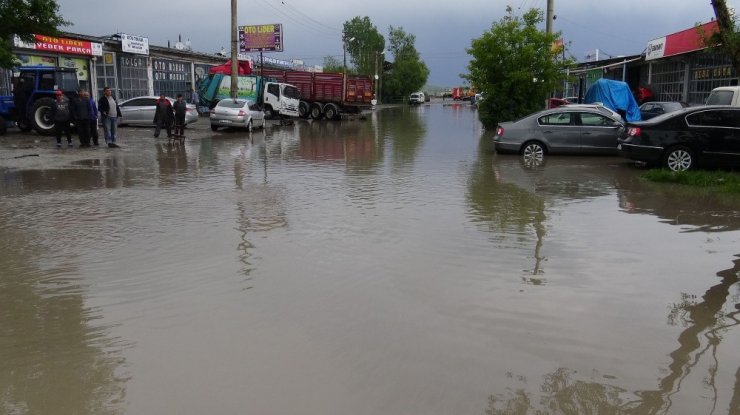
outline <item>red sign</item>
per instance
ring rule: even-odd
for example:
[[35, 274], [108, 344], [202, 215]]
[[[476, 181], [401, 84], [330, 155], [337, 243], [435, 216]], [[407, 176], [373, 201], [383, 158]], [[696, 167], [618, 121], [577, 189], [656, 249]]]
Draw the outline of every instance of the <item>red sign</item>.
[[88, 41], [64, 38], [60, 38], [36, 34], [34, 43], [30, 44], [22, 42], [16, 37], [16, 46], [30, 48], [39, 51], [44, 51], [63, 54], [69, 54], [95, 56], [102, 56], [102, 44]]
[[703, 41], [702, 37], [708, 37], [719, 31], [718, 25], [717, 21], [713, 21], [694, 28], [688, 29], [653, 40], [648, 43], [646, 54], [646, 60], [656, 59], [680, 54], [702, 49], [706, 47]]

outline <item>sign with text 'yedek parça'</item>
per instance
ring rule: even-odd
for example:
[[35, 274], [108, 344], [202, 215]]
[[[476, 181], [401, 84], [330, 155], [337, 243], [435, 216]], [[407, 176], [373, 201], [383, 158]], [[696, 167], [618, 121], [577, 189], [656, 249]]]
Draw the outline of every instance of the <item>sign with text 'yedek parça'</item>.
[[283, 35], [282, 24], [266, 24], [264, 25], [247, 25], [238, 27], [239, 43], [239, 51], [242, 52], [283, 52]]

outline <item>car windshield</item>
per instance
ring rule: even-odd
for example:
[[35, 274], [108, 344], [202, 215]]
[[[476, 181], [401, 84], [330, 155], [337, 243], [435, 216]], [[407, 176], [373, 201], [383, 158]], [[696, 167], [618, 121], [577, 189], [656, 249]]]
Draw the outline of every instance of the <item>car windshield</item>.
[[218, 106], [222, 107], [231, 108], [243, 108], [246, 101], [248, 104], [248, 101], [240, 100], [239, 100], [226, 99], [219, 101]]
[[678, 102], [668, 102], [663, 105], [665, 110], [668, 111], [675, 111], [679, 110], [683, 108], [682, 104]]
[[732, 91], [727, 91], [721, 90], [719, 91], [715, 91], [711, 92], [707, 100], [706, 105], [731, 105], [734, 92]]

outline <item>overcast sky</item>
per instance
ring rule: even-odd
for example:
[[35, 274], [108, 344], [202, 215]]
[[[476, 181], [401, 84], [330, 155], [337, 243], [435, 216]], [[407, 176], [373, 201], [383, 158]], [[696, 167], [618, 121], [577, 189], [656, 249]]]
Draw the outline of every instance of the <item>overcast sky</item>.
[[[389, 26], [399, 27], [416, 36], [416, 46], [430, 70], [429, 85], [452, 86], [460, 84], [459, 74], [465, 72], [469, 57], [465, 51], [472, 39], [478, 37], [505, 14], [506, 6], [510, 4], [519, 15], [531, 7], [545, 10], [547, 0], [303, 0], [238, 0], [238, 25], [283, 23], [285, 52], [268, 54], [279, 59], [302, 59], [308, 64], [322, 64], [324, 57], [330, 54], [342, 60], [341, 30], [344, 22], [356, 16], [368, 16], [382, 34], [387, 37]], [[708, 21], [715, 16], [709, 0], [554, 0], [556, 18], [553, 29], [561, 32], [571, 54], [581, 61], [588, 51], [599, 49], [602, 57], [641, 54], [649, 40], [692, 27], [695, 23]], [[229, 49], [230, 0], [128, 0], [124, 1], [76, 0], [57, 0], [63, 17], [74, 24], [65, 31], [91, 35], [107, 35], [119, 32], [147, 37], [151, 45], [166, 46], [169, 39], [173, 45], [181, 34], [183, 41], [190, 39], [194, 51], [214, 53], [224, 48]], [[740, 0], [727, 0], [729, 7], [738, 7]]]

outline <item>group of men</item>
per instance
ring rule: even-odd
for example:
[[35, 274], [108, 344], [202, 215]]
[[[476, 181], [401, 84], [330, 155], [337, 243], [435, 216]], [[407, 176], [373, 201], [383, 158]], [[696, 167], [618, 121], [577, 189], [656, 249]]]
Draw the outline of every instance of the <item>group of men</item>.
[[[108, 147], [115, 148], [119, 147], [116, 141], [116, 129], [118, 122], [122, 115], [119, 105], [110, 88], [106, 86], [103, 90], [103, 96], [96, 102], [86, 89], [81, 89], [73, 99], [67, 98], [62, 90], [55, 91], [55, 101], [51, 109], [50, 117], [54, 122], [57, 148], [62, 148], [62, 135], [66, 136], [68, 147], [73, 147], [71, 131], [71, 123], [75, 123], [79, 135], [80, 147], [99, 146], [98, 123], [99, 118], [103, 127], [105, 141]], [[183, 98], [182, 94], [178, 94], [176, 100], [173, 105], [166, 97], [162, 93], [156, 103], [155, 115], [153, 120], [155, 127], [154, 137], [158, 137], [162, 128], [166, 129], [168, 138], [173, 137], [172, 130], [174, 123], [174, 137], [184, 137], [184, 130], [187, 105]]]
[[75, 123], [79, 135], [80, 147], [90, 147], [92, 139], [92, 145], [99, 146], [98, 119], [100, 119], [103, 127], [105, 141], [109, 147], [114, 148], [120, 147], [116, 144], [116, 128], [118, 121], [122, 116], [119, 106], [109, 87], [105, 87], [103, 91], [104, 95], [97, 102], [91, 97], [86, 89], [81, 89], [72, 100], [68, 99], [60, 89], [55, 92], [55, 101], [52, 106], [50, 116], [54, 123], [57, 147], [62, 148], [62, 133], [66, 136], [68, 147], [73, 147], [71, 133], [71, 122]]

